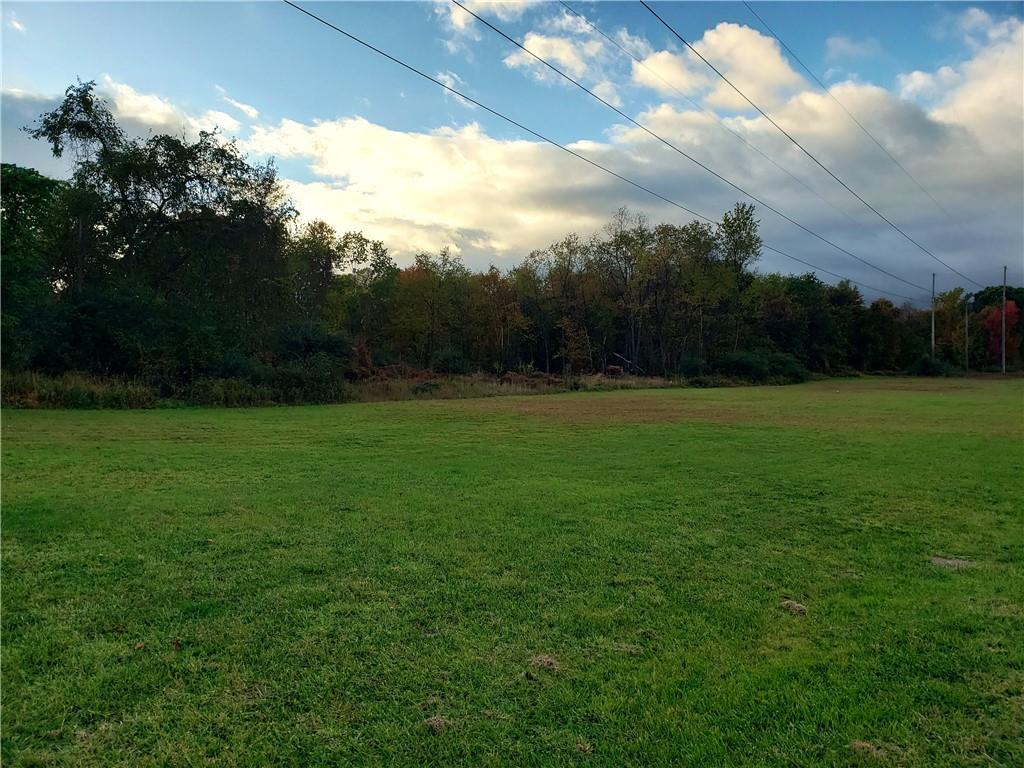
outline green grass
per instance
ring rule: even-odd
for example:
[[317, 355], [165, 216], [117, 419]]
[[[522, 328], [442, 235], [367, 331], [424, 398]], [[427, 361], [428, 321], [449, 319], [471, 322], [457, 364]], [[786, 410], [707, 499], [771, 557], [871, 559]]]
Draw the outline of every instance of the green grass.
[[[2, 712], [4, 765], [147, 766], [179, 765], [562, 766], [1023, 765], [1024, 761], [1024, 381], [861, 379], [776, 388], [641, 391], [291, 408], [114, 412], [5, 411], [3, 415]], [[954, 572], [931, 564], [932, 555], [968, 558], [974, 565]], [[804, 617], [780, 609], [784, 597], [807, 605]], [[542, 653], [557, 660], [557, 670], [530, 662]]]

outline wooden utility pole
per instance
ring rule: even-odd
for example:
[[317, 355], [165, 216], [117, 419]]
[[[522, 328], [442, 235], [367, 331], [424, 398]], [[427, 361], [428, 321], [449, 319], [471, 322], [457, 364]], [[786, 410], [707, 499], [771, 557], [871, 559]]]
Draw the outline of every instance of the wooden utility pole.
[[1004, 265], [1004, 272], [1002, 296], [1001, 329], [1001, 370], [1004, 375], [1006, 372], [1006, 318], [1007, 304], [1006, 295], [1007, 267]]
[[935, 272], [932, 276], [931, 303], [931, 357], [934, 361], [935, 355]]
[[969, 314], [970, 294], [965, 294], [964, 330], [964, 372], [967, 373], [969, 369]]

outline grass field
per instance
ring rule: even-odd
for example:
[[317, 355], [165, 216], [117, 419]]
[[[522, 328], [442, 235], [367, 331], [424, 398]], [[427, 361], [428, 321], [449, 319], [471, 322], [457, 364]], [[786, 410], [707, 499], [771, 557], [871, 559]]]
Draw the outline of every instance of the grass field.
[[[146, 766], [181, 765], [561, 766], [1024, 765], [1024, 381], [860, 379], [775, 388], [638, 391], [291, 408], [114, 412], [3, 412], [2, 713], [4, 765]], [[957, 568], [931, 562], [935, 556], [971, 561]], [[805, 615], [780, 607], [785, 598], [804, 605]]]

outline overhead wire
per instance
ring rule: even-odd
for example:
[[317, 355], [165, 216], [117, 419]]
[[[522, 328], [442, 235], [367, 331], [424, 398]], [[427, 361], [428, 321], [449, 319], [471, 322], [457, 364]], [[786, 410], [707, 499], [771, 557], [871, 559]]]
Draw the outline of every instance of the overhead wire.
[[733, 129], [717, 112], [701, 104], [681, 90], [627, 49], [586, 16], [578, 11], [564, 0], [557, 0], [561, 6], [577, 17], [618, 50], [658, 80], [701, 113], [711, 117], [726, 131], [809, 192], [848, 220], [856, 224], [856, 220], [825, 197], [807, 183], [746, 138], [742, 133]]
[[908, 177], [937, 207], [946, 217], [953, 218], [951, 214], [932, 194], [885, 146], [879, 139], [875, 137], [832, 91], [820, 78], [817, 74], [808, 67], [781, 37], [776, 33], [748, 2], [744, 0], [743, 4], [758, 21], [761, 25], [782, 47], [788, 54], [842, 110], [857, 127]]
[[[290, 0], [282, 0], [283, 3], [354, 42], [430, 82], [471, 104], [529, 134], [647, 194], [712, 225], [718, 224], [714, 220], [597, 162], [527, 126], [415, 67]], [[876, 287], [823, 268], [768, 244], [762, 243], [762, 248], [802, 264], [816, 271], [881, 294], [910, 301], [916, 300], [911, 297]]]
[[921, 251], [953, 273], [974, 284], [981, 285], [947, 263], [903, 230], [851, 187], [808, 150], [756, 103], [751, 99], [711, 62], [683, 37], [660, 15], [644, 0], [638, 0], [641, 4], [696, 56], [702, 61], [763, 117], [804, 154], [879, 218]]
[[524, 52], [585, 92], [608, 108], [646, 133], [738, 192], [800, 229], [837, 250], [886, 276], [926, 293], [928, 289], [885, 269], [850, 251], [801, 223], [719, 173], [655, 132], [647, 126], [627, 114], [562, 70], [520, 43], [497, 27], [468, 8], [459, 0], [450, 1], [475, 18], [497, 34], [520, 49]]

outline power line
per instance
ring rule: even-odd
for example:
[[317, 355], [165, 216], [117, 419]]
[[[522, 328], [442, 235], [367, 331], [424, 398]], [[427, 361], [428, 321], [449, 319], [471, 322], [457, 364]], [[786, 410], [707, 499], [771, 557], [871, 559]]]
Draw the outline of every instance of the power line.
[[638, 1], [695, 55], [699, 58], [749, 104], [810, 159], [883, 221], [923, 252], [952, 272], [980, 287], [980, 284], [955, 269], [918, 242], [866, 200], [820, 161], [759, 106], [748, 97], [723, 73], [701, 54], [644, 0]]
[[850, 111], [822, 80], [812, 71], [754, 9], [749, 3], [744, 0], [743, 4], [771, 36], [776, 39], [783, 48], [808, 74], [829, 97], [843, 110], [850, 119], [940, 210], [947, 217], [952, 218], [952, 215], [910, 172]]
[[[525, 132], [630, 185], [668, 204], [712, 225], [718, 224], [714, 220], [687, 207], [641, 184], [630, 179], [530, 128], [415, 67], [401, 60], [290, 0], [281, 0], [287, 5], [358, 44], [438, 86], [448, 92], [501, 119]], [[814, 270], [878, 293], [914, 302], [914, 298], [884, 290], [827, 270], [772, 246], [762, 243], [763, 248], [809, 267]]]
[[576, 16], [626, 56], [653, 76], [660, 80], [669, 88], [703, 114], [709, 115], [726, 131], [796, 182], [806, 190], [853, 223], [858, 224], [851, 216], [839, 208], [808, 184], [743, 136], [740, 132], [733, 130], [717, 112], [700, 104], [650, 67], [641, 59], [633, 54], [584, 15], [563, 0], [558, 0], [559, 4]]
[[450, 0], [455, 4], [496, 33], [585, 92], [589, 95], [663, 144], [692, 162], [713, 176], [755, 202], [797, 227], [839, 251], [889, 277], [919, 290], [927, 292], [927, 289], [901, 277], [853, 253], [799, 222], [726, 178], [621, 110], [548, 61], [527, 48], [495, 26], [469, 9], [459, 0]]

